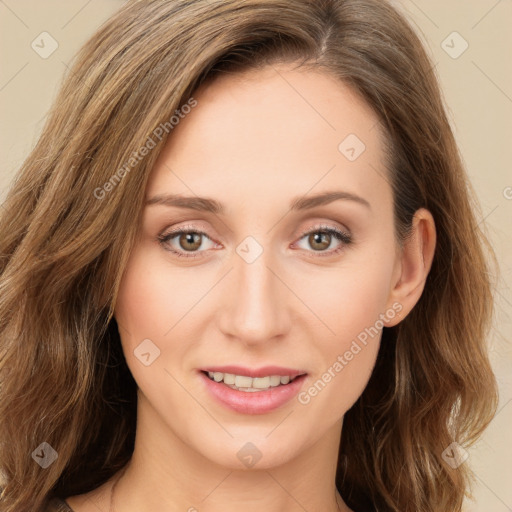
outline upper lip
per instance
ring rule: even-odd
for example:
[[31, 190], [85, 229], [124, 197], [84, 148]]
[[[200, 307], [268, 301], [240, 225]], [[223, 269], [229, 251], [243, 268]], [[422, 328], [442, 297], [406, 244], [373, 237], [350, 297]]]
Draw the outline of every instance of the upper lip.
[[227, 365], [225, 366], [212, 366], [200, 368], [201, 371], [208, 372], [214, 372], [227, 373], [241, 376], [256, 377], [263, 377], [275, 375], [295, 377], [307, 373], [306, 371], [271, 365], [258, 368], [249, 368], [237, 365]]

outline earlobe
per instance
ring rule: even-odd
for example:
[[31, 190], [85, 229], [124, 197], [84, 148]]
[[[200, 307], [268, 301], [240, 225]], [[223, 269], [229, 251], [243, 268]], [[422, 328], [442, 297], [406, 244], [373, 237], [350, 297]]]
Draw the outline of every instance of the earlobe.
[[412, 309], [420, 298], [424, 288], [426, 280], [432, 264], [436, 245], [436, 233], [435, 224], [432, 214], [424, 208], [416, 210], [412, 223], [411, 234], [404, 242], [403, 246], [397, 255], [397, 266], [398, 278], [393, 280], [393, 287], [390, 293], [388, 306], [398, 302], [402, 307], [400, 315], [386, 322], [386, 327], [391, 327], [399, 323]]

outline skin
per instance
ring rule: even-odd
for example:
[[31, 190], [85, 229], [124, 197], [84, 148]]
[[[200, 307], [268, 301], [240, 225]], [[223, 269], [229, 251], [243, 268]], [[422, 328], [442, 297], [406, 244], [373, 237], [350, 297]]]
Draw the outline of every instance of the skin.
[[[350, 511], [335, 489], [335, 470], [344, 414], [363, 392], [373, 369], [380, 342], [381, 329], [368, 342], [306, 405], [294, 399], [271, 413], [252, 415], [234, 412], [211, 400], [196, 372], [201, 367], [233, 363], [255, 368], [273, 363], [309, 372], [301, 391], [307, 390], [348, 350], [358, 335], [384, 315], [384, 326], [394, 326], [406, 316], [421, 296], [435, 249], [435, 226], [431, 214], [423, 209], [415, 213], [412, 238], [401, 248], [394, 239], [393, 197], [384, 166], [382, 136], [376, 115], [351, 89], [328, 75], [282, 64], [243, 74], [227, 75], [200, 88], [193, 96], [199, 103], [175, 128], [150, 177], [145, 197], [169, 193], [213, 198], [226, 206], [224, 215], [161, 205], [148, 205], [143, 212], [142, 228], [122, 280], [115, 309], [125, 357], [139, 388], [137, 436], [134, 455], [115, 491], [115, 509], [121, 512], [171, 510], [210, 512]], [[339, 189], [365, 198], [370, 208], [351, 200], [339, 200], [301, 212], [290, 212], [291, 199]], [[91, 493], [68, 498], [69, 505], [79, 512], [109, 510], [111, 484], [116, 476]], [[186, 253], [191, 244], [176, 237], [163, 246], [157, 236], [184, 226], [207, 233], [194, 258], [178, 258], [165, 247]], [[324, 246], [303, 232], [317, 232], [318, 224], [351, 232], [353, 242], [347, 245], [327, 235]], [[236, 253], [236, 247], [249, 235], [259, 242], [264, 252], [250, 265]], [[364, 141], [366, 150], [351, 162], [337, 148], [349, 133]], [[133, 352], [143, 339], [151, 339], [161, 352], [150, 366], [142, 365]], [[236, 454], [247, 442], [253, 443], [263, 456], [252, 468], [243, 466]]]

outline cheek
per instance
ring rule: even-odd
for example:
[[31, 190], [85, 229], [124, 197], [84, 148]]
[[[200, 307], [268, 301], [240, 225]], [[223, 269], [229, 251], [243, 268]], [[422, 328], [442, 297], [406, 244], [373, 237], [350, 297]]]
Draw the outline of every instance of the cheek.
[[197, 300], [197, 291], [191, 284], [189, 279], [185, 280], [183, 274], [179, 270], [166, 265], [165, 259], [157, 257], [154, 251], [141, 248], [134, 250], [129, 261], [120, 286], [116, 308], [116, 317], [123, 325], [130, 336], [154, 338], [163, 340], [170, 339], [173, 327], [187, 312]]
[[[388, 254], [379, 254], [372, 252], [367, 256], [358, 254], [346, 259], [335, 269], [317, 269], [314, 273], [310, 271], [306, 276], [296, 281], [295, 289], [300, 297], [304, 297], [308, 307], [318, 315], [324, 325], [321, 338], [326, 340], [328, 346], [341, 348], [366, 328], [372, 327], [386, 309], [391, 289], [391, 278], [393, 266], [393, 258]], [[316, 322], [315, 316], [307, 315], [312, 321]]]
[[321, 334], [316, 337], [316, 352], [318, 360], [314, 367], [319, 369], [309, 386], [299, 398], [299, 403], [311, 408], [312, 416], [323, 415], [329, 423], [334, 422], [350, 408], [363, 392], [371, 375], [378, 353], [383, 325], [382, 316], [393, 317], [395, 312], [386, 310], [389, 296], [393, 261], [392, 255], [373, 252], [353, 264], [347, 259], [338, 270], [327, 275], [320, 272], [306, 280], [308, 285], [315, 282], [314, 292], [308, 294], [308, 305], [314, 311], [318, 311], [322, 321], [329, 329], [320, 326]]
[[163, 317], [163, 310], [166, 299], [156, 285], [156, 276], [153, 270], [142, 264], [135, 255], [130, 261], [126, 272], [123, 277], [118, 296], [115, 312], [118, 323], [126, 331], [122, 333], [136, 339], [131, 340], [135, 342], [141, 335], [148, 338], [161, 336], [163, 327], [158, 319]]
[[[196, 272], [194, 280], [181, 268], [171, 266], [158, 252], [142, 245], [133, 249], [119, 289], [115, 310], [115, 317], [119, 327], [124, 355], [130, 370], [139, 387], [149, 396], [155, 397], [161, 393], [162, 385], [172, 394], [174, 380], [168, 374], [180, 373], [190, 367], [189, 354], [196, 344], [198, 319], [194, 314], [194, 309], [210, 286], [203, 284], [211, 282], [211, 274]], [[149, 352], [150, 366], [145, 366], [138, 355]], [[153, 360], [153, 354], [157, 355]]]
[[363, 393], [373, 370], [379, 349], [382, 329], [378, 316], [383, 312], [384, 294], [379, 294], [373, 285], [366, 287], [359, 282], [344, 280], [344, 286], [336, 297], [330, 295], [331, 300], [324, 299], [323, 315], [333, 332], [317, 338], [317, 352], [319, 364], [314, 365], [318, 371], [302, 394], [298, 396], [299, 403], [311, 408], [308, 413], [312, 418], [322, 418], [322, 423], [331, 425], [346, 413]]
[[370, 378], [377, 357], [380, 339], [380, 333], [374, 336], [370, 341], [363, 343], [356, 339], [343, 343], [338, 344], [338, 350], [333, 350], [321, 372], [313, 378], [299, 395], [297, 399], [305, 414], [318, 424], [328, 426], [333, 424], [345, 415], [362, 394]]
[[[177, 321], [176, 316], [180, 309], [180, 304], [183, 298], [183, 292], [169, 289], [168, 280], [164, 279], [165, 269], [160, 268], [155, 261], [149, 261], [147, 252], [135, 248], [130, 258], [120, 286], [115, 309], [115, 314], [127, 363], [140, 386], [139, 378], [144, 379], [148, 369], [163, 368], [167, 366], [165, 362], [170, 354], [174, 354], [179, 350], [180, 344], [168, 351], [169, 340], [172, 340], [172, 327]], [[150, 366], [146, 367], [138, 357], [140, 353], [149, 353]], [[141, 352], [143, 346], [147, 349]]]

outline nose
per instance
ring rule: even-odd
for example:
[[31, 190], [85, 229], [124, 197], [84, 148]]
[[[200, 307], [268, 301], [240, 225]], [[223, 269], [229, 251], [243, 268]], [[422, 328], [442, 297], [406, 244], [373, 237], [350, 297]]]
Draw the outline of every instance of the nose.
[[234, 267], [227, 278], [223, 292], [222, 305], [220, 309], [219, 326], [224, 335], [230, 338], [236, 339], [248, 346], [253, 346], [263, 344], [267, 341], [274, 341], [288, 332], [291, 324], [290, 318], [289, 301], [291, 294], [278, 276], [279, 271], [264, 251], [254, 262], [249, 263], [235, 253], [233, 260]]

